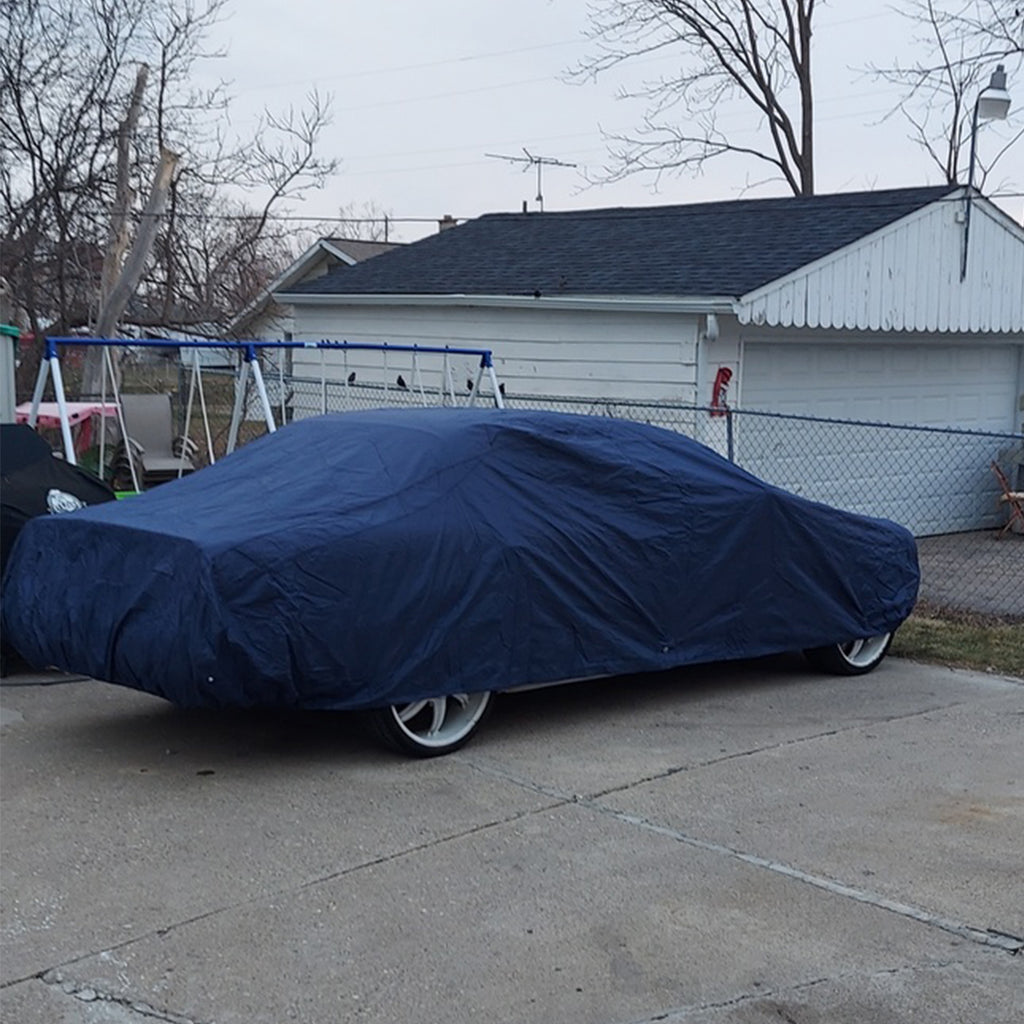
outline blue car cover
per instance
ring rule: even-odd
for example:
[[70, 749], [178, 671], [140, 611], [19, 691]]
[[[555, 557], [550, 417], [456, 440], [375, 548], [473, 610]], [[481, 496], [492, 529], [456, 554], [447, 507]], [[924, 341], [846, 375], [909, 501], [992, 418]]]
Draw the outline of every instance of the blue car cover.
[[201, 471], [137, 497], [28, 522], [14, 546], [4, 585], [3, 627], [27, 660], [146, 690], [182, 706], [336, 708], [378, 707], [430, 696], [628, 673], [814, 647], [893, 631], [912, 611], [919, 578], [914, 538], [894, 523], [842, 512], [775, 489], [683, 435], [631, 422], [533, 411], [406, 409], [330, 415], [296, 422]]

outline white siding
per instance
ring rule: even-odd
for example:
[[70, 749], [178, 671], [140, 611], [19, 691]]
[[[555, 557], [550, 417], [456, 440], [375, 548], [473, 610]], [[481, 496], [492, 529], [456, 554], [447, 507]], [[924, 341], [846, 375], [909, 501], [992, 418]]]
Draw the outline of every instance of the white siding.
[[[325, 305], [298, 305], [295, 310], [295, 339], [486, 348], [492, 350], [497, 377], [505, 386], [507, 396], [530, 395], [692, 402], [695, 398], [697, 317], [675, 313], [539, 310], [467, 306], [370, 306]], [[360, 380], [383, 379], [382, 357], [378, 353], [329, 352], [325, 359], [327, 376], [338, 379], [355, 369]], [[295, 350], [293, 366], [295, 375], [320, 378], [322, 356], [315, 350]], [[428, 387], [439, 386], [441, 358], [422, 356], [418, 361]], [[411, 355], [391, 352], [388, 358], [389, 385], [398, 373], [409, 379]], [[458, 385], [476, 376], [477, 362], [467, 357], [453, 359], [453, 374]]]
[[940, 201], [838, 252], [742, 298], [736, 311], [742, 323], [758, 325], [880, 331], [978, 332], [1024, 332], [1024, 231], [983, 201], [972, 203], [967, 280], [960, 282], [963, 205], [961, 201]]
[[276, 341], [290, 337], [294, 332], [294, 317], [292, 307], [287, 305], [283, 306], [270, 302], [267, 307], [245, 325], [242, 335], [243, 340], [253, 340]]

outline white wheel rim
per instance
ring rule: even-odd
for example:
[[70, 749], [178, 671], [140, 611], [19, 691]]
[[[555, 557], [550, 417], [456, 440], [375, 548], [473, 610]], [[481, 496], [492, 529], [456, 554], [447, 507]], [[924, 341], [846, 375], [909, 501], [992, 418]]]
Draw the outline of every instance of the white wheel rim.
[[837, 646], [843, 658], [852, 666], [862, 668], [872, 664], [883, 654], [891, 634], [887, 633], [882, 635], [851, 641]]
[[489, 691], [473, 694], [457, 694], [421, 700], [402, 705], [394, 705], [390, 709], [393, 718], [400, 731], [419, 746], [436, 748], [459, 742], [473, 730], [487, 709], [491, 696]]

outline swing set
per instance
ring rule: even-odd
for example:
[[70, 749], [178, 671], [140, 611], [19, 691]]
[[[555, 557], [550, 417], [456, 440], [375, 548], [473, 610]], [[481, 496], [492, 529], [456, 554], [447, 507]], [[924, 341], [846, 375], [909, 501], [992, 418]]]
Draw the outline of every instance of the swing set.
[[[71, 337], [46, 337], [44, 356], [40, 363], [27, 422], [34, 430], [48, 379], [52, 381], [65, 457], [72, 465], [77, 463], [59, 353], [62, 345], [103, 347], [100, 406], [107, 408], [108, 384], [121, 438], [130, 444], [119, 384], [111, 355], [111, 348], [175, 349], [191, 353], [189, 386], [185, 414], [184, 436], [188, 439], [197, 398], [209, 463], [216, 462], [200, 357], [203, 350], [228, 350], [242, 358], [234, 382], [234, 398], [225, 453], [230, 454], [237, 446], [239, 430], [245, 412], [250, 377], [255, 390], [261, 416], [269, 434], [278, 429], [258, 356], [261, 351], [312, 349], [320, 351], [320, 414], [328, 411], [328, 384], [341, 385], [345, 397], [352, 391], [355, 374], [348, 369], [350, 352], [381, 352], [384, 377], [376, 388], [386, 404], [399, 393], [405, 402], [418, 399], [421, 404], [460, 405], [453, 379], [451, 357], [469, 357], [479, 360], [476, 380], [463, 404], [471, 407], [479, 399], [489, 398], [497, 409], [504, 408], [503, 394], [495, 373], [491, 349], [334, 341], [182, 341], [166, 339], [111, 339]], [[440, 384], [427, 387], [421, 365], [422, 356], [441, 356]], [[102, 416], [99, 443], [99, 467], [106, 465], [106, 416]], [[181, 444], [178, 477], [188, 470], [188, 442]], [[327, 371], [338, 368], [336, 361], [328, 362], [328, 352], [342, 352], [341, 378]], [[129, 451], [128, 463], [134, 490], [141, 490], [138, 472]], [[279, 359], [282, 423], [284, 419], [284, 359]], [[398, 375], [399, 384], [389, 384], [390, 373], [396, 369], [408, 369], [409, 381]], [[480, 390], [485, 381], [491, 390], [488, 396]]]

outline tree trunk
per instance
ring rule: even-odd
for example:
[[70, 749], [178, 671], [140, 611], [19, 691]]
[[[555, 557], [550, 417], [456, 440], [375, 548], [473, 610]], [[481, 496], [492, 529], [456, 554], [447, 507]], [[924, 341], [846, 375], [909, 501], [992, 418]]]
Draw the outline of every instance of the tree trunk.
[[[127, 112], [118, 129], [115, 193], [111, 206], [106, 249], [104, 255], [98, 300], [99, 310], [104, 309], [117, 282], [130, 241], [130, 213], [136, 197], [130, 183], [131, 145], [138, 123], [149, 70], [147, 65], [141, 64], [138, 69], [134, 88]], [[104, 359], [102, 347], [86, 348], [82, 382], [82, 395], [97, 395], [101, 392]], [[94, 331], [101, 337], [105, 336], [97, 324]]]
[[[137, 287], [157, 234], [161, 214], [165, 205], [169, 189], [180, 158], [177, 154], [163, 147], [159, 162], [134, 242], [118, 278], [100, 310], [96, 324], [96, 335], [102, 338], [110, 337], [116, 329], [126, 307]], [[94, 381], [88, 381], [88, 390], [83, 383], [83, 393], [94, 394], [99, 392], [102, 378], [98, 376]], [[102, 347], [96, 347], [96, 351], [102, 356]], [[102, 360], [98, 366], [102, 374]]]
[[801, 195], [813, 195], [815, 190], [814, 169], [813, 79], [811, 73], [812, 47], [811, 7], [801, 3], [798, 7], [798, 29], [800, 58], [798, 70], [801, 105]]
[[151, 251], [158, 229], [160, 216], [163, 212], [172, 178], [177, 168], [180, 155], [162, 147], [158, 165], [134, 243], [116, 283], [101, 309], [97, 319], [97, 334], [104, 338], [113, 332], [138, 284], [146, 261]]
[[131, 142], [135, 134], [149, 71], [148, 66], [143, 64], [139, 66], [129, 109], [118, 130], [115, 196], [112, 205], [107, 245], [102, 270], [99, 305], [101, 309], [113, 290], [129, 245], [129, 216], [135, 197], [130, 184], [130, 158]]

